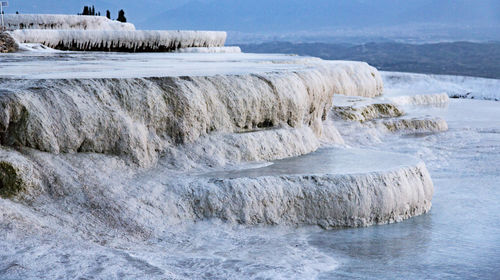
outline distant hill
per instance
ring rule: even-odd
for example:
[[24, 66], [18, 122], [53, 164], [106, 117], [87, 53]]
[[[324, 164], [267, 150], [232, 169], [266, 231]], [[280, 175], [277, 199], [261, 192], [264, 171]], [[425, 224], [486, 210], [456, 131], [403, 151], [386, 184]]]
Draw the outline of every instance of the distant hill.
[[81, 13], [84, 6], [95, 6], [97, 12], [99, 10], [104, 17], [106, 10], [110, 10], [112, 18], [116, 19], [119, 10], [124, 8], [128, 21], [134, 23], [141, 22], [166, 10], [171, 9], [184, 4], [190, 0], [176, 0], [176, 2], [159, 0], [127, 1], [99, 0], [63, 0], [65, 1], [57, 0], [36, 1], [34, 0], [9, 0], [9, 6], [6, 10], [7, 13], [14, 13], [17, 11], [21, 13], [54, 14], [74, 14]]
[[184, 5], [160, 13], [156, 16], [146, 20], [147, 25], [160, 28], [168, 26], [175, 28], [202, 28], [234, 30], [245, 32], [283, 32], [324, 29], [334, 27], [366, 27], [398, 25], [413, 23], [428, 23], [461, 25], [466, 24], [478, 24], [491, 25], [500, 23], [500, 0], [483, 0], [479, 1], [465, 0], [376, 0], [372, 1], [360, 0], [339, 1], [325, 0], [252, 0], [232, 0], [202, 1], [189, 1]]
[[[43, 2], [32, 0], [11, 0], [7, 13], [18, 11], [22, 13], [65, 13], [74, 14], [79, 13], [84, 5], [95, 5], [97, 11], [104, 13], [106, 9], [110, 9], [115, 19], [118, 9], [124, 9], [128, 20], [141, 29], [180, 29], [221, 30], [258, 35], [242, 37], [246, 39], [253, 38], [261, 40], [270, 36], [297, 35], [297, 40], [305, 41], [313, 36], [316, 42], [332, 35], [372, 37], [400, 37], [406, 34], [419, 40], [440, 39], [448, 40], [448, 33], [453, 33], [453, 40], [500, 40], [500, 0], [313, 0], [174, 0], [170, 1], [158, 0], [131, 1], [91, 0], [86, 1], [74, 0], [48, 0]], [[434, 38], [427, 38], [430, 33]], [[441, 30], [436, 34], [435, 29]]]
[[113, 4], [113, 3], [101, 0], [92, 0], [88, 1], [74, 0], [67, 0], [63, 1], [51, 0], [42, 1], [26, 0], [18, 1], [20, 0], [10, 0], [8, 8], [6, 10], [7, 13], [14, 13], [17, 11], [21, 13], [53, 14], [74, 14], [81, 13], [84, 6], [94, 5], [97, 9], [96, 8], [96, 12], [100, 10], [101, 14], [105, 15], [105, 9], [119, 8], [120, 4]]
[[284, 42], [274, 42], [270, 43], [239, 45], [244, 52], [267, 53], [289, 53], [319, 57], [332, 60], [356, 60], [365, 61], [381, 70], [393, 71], [457, 75], [474, 76], [500, 79], [500, 42], [484, 43], [458, 42], [449, 43], [421, 44], [386, 43], [346, 44], [308, 43], [295, 44]]

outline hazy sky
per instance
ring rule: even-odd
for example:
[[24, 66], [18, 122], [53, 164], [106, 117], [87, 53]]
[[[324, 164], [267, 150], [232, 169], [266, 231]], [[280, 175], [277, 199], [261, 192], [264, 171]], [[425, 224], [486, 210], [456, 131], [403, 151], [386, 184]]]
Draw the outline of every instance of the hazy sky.
[[234, 31], [248, 33], [275, 34], [299, 32], [333, 32], [343, 28], [369, 31], [378, 28], [404, 29], [413, 26], [438, 26], [455, 27], [472, 32], [478, 27], [492, 28], [496, 31], [500, 23], [500, 0], [313, 0], [253, 0], [249, 1], [237, 0], [177, 0], [163, 1], [159, 0], [89, 1], [68, 0], [62, 1], [49, 0], [43, 1], [25, 0], [19, 1], [11, 0], [7, 12], [34, 13], [68, 13], [75, 14], [81, 11], [83, 6], [94, 4], [97, 10], [104, 14], [106, 9], [110, 9], [114, 18], [119, 8], [123, 8], [128, 19], [141, 29], [205, 29]]

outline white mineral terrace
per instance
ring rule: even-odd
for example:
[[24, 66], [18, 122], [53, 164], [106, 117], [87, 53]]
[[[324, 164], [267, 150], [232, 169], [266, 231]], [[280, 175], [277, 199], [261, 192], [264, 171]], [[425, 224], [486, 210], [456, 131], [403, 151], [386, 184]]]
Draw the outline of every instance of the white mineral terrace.
[[38, 43], [48, 47], [63, 50], [88, 51], [150, 52], [168, 52], [180, 49], [184, 52], [191, 52], [185, 48], [211, 48], [213, 49], [193, 50], [197, 52], [202, 51], [212, 52], [217, 51], [229, 51], [234, 52], [238, 49], [216, 49], [223, 47], [226, 39], [226, 32], [216, 31], [157, 30], [136, 30], [133, 24], [119, 22], [100, 16], [58, 15], [5, 15], [5, 24], [9, 33], [18, 43], [29, 44]]
[[[449, 128], [444, 118], [455, 118], [466, 109], [445, 110], [450, 99], [439, 91], [424, 95], [412, 91], [407, 95], [397, 92], [398, 80], [411, 78], [413, 74], [383, 73], [393, 87], [384, 96], [381, 74], [364, 62], [329, 61], [301, 56], [235, 53], [240, 49], [193, 49], [196, 53], [111, 53], [55, 51], [35, 45], [21, 45], [25, 51], [0, 56], [0, 210], [0, 245], [7, 249], [2, 257], [10, 262], [22, 259], [23, 270], [8, 269], [5, 274], [14, 278], [34, 278], [43, 273], [54, 279], [67, 272], [64, 260], [56, 256], [77, 255], [83, 259], [68, 264], [70, 268], [104, 262], [106, 270], [81, 274], [113, 279], [114, 266], [119, 262], [132, 269], [150, 269], [152, 264], [162, 270], [150, 278], [194, 278], [205, 273], [220, 257], [228, 261], [243, 259], [252, 265], [256, 261], [267, 265], [268, 259], [275, 259], [279, 244], [268, 252], [248, 248], [261, 248], [261, 240], [239, 236], [239, 230], [278, 231], [284, 229], [310, 230], [309, 225], [330, 229], [341, 227], [359, 227], [397, 222], [429, 212], [433, 204], [434, 184], [419, 153], [407, 153], [399, 141], [412, 141], [411, 147], [421, 147], [417, 135], [442, 135]], [[311, 246], [307, 238], [302, 245], [293, 244], [298, 259], [337, 265], [333, 258], [324, 259], [321, 250], [302, 250]], [[49, 269], [32, 255], [47, 257], [61, 266]], [[75, 244], [91, 252], [112, 252], [118, 256], [102, 258], [102, 254], [88, 256], [84, 249], [75, 252]], [[219, 229], [237, 236], [228, 240], [211, 238]], [[376, 148], [385, 139], [392, 141], [394, 150]], [[192, 225], [200, 229], [178, 234]], [[223, 272], [226, 262], [214, 265]], [[490, 107], [492, 120], [498, 114]], [[235, 278], [225, 272], [221, 278]], [[220, 247], [233, 249], [220, 253]], [[234, 257], [235, 252], [246, 256]]]
[[[343, 226], [365, 226], [373, 224], [398, 221], [427, 212], [430, 208], [433, 191], [433, 185], [425, 165], [418, 160], [404, 155], [366, 150], [346, 149], [321, 149], [313, 153], [298, 157], [280, 160], [263, 167], [231, 171], [215, 172], [202, 175], [215, 178], [204, 185], [213, 185], [225, 190], [226, 197], [212, 188], [199, 198], [211, 212], [208, 216], [248, 223], [295, 224], [316, 224], [327, 228]], [[239, 201], [236, 205], [231, 201]]]
[[202, 47], [223, 47], [226, 39], [226, 32], [216, 31], [163, 30], [59, 30], [23, 29], [19, 30], [10, 31], [11, 36], [16, 39], [19, 43], [40, 43], [46, 46], [62, 50], [89, 51], [109, 51], [132, 52], [159, 52], [174, 51], [179, 48]]
[[[433, 184], [424, 163], [412, 157], [391, 153], [347, 148], [335, 125], [342, 122], [331, 112], [335, 94], [344, 94], [345, 103], [356, 103], [357, 96], [376, 97], [382, 93], [382, 82], [376, 69], [363, 62], [329, 61], [298, 56], [231, 53], [143, 54], [44, 52], [31, 51], [0, 56], [0, 123], [2, 195], [28, 201], [35, 201], [46, 209], [62, 207], [54, 196], [63, 195], [71, 212], [62, 209], [55, 212], [58, 219], [73, 219], [85, 212], [100, 213], [96, 219], [80, 219], [74, 230], [98, 235], [108, 230], [106, 224], [121, 224], [124, 231], [136, 236], [153, 235], [175, 224], [216, 218], [229, 223], [247, 224], [318, 225], [323, 227], [362, 226], [399, 221], [429, 211], [433, 192]], [[397, 104], [387, 113], [387, 106], [372, 106], [381, 102], [371, 100], [354, 106], [354, 110], [371, 111], [366, 122], [386, 117], [394, 118], [394, 130], [412, 129], [413, 122], [400, 122]]]
[[265, 166], [252, 168], [220, 171], [202, 174], [202, 176], [218, 178], [227, 178], [232, 179], [237, 178], [250, 177], [255, 178], [269, 176], [280, 176], [285, 175], [292, 176], [315, 175], [352, 175], [394, 171], [399, 169], [418, 165], [419, 160], [402, 154], [356, 149], [322, 148], [314, 152], [301, 156], [279, 160]]
[[[387, 90], [383, 95], [396, 98], [399, 102], [406, 103], [414, 103], [409, 99], [419, 102], [424, 102], [425, 97], [417, 97], [420, 95], [425, 95], [439, 93], [444, 93], [453, 98], [464, 98], [473, 99], [500, 100], [500, 79], [493, 79], [473, 77], [446, 75], [441, 75], [389, 72], [380, 72], [387, 86]], [[434, 97], [433, 103], [439, 103], [440, 98]], [[406, 98], [410, 94], [411, 98]]]
[[[334, 94], [373, 96], [379, 95], [382, 90], [382, 83], [376, 69], [363, 62], [330, 62], [316, 59], [279, 55], [217, 54], [207, 56], [203, 54], [77, 54], [57, 53], [50, 55], [27, 56], [23, 54], [12, 54], [1, 57], [0, 82], [5, 106], [0, 119], [5, 128], [3, 144], [15, 146], [17, 142], [25, 146], [55, 153], [80, 151], [127, 155], [143, 166], [154, 164], [165, 149], [173, 143], [192, 143], [202, 136], [216, 132], [237, 133], [260, 129], [283, 128], [310, 128], [317, 136], [321, 136], [323, 128], [322, 120], [326, 119]], [[28, 124], [19, 126], [17, 117]], [[23, 108], [28, 111], [27, 117], [23, 117]]]
[[[134, 54], [108, 53], [56, 52], [51, 53], [37, 52], [24, 52], [5, 55], [0, 56], [0, 78], [45, 79], [90, 78], [126, 78], [180, 76], [206, 76], [234, 74], [234, 75], [254, 73], [277, 72], [288, 72], [307, 68], [307, 64], [321, 61], [317, 59], [275, 54], [270, 55], [264, 54], [251, 54], [237, 53], [215, 54], [208, 55], [203, 53], [138, 53]], [[362, 65], [362, 63], [353, 63], [353, 65]]]
[[350, 87], [356, 87], [366, 92], [352, 93], [356, 95], [376, 96], [381, 94], [383, 86], [380, 75], [376, 69], [363, 62], [345, 61], [327, 61], [316, 58], [291, 55], [232, 53], [230, 48], [227, 53], [213, 53], [208, 55], [202, 52], [194, 53], [137, 53], [133, 54], [113, 53], [98, 53], [48, 51], [43, 50], [7, 54], [0, 56], [0, 78], [45, 79], [94, 78], [128, 78], [198, 76], [233, 75], [271, 73], [288, 73], [299, 72], [303, 70], [321, 72], [320, 75], [330, 75], [334, 83]]
[[130, 23], [124, 23], [112, 20], [109, 19], [103, 16], [92, 16], [70, 15], [46, 14], [6, 14], [4, 17], [4, 22], [7, 30], [24, 29], [43, 29], [76, 30], [129, 30], [127, 31], [135, 30], [135, 26]]
[[[408, 269], [421, 273], [421, 266], [414, 267], [416, 253], [423, 255], [423, 266], [435, 257], [450, 258], [439, 248], [429, 257], [430, 248], [452, 246], [446, 250], [456, 251], [455, 240], [464, 244], [468, 251], [458, 251], [459, 258], [471, 251], [469, 234], [472, 230], [481, 240], [485, 239], [484, 229], [495, 223], [494, 217], [486, 220], [483, 212], [473, 216], [480, 224], [462, 223], [460, 234], [441, 230], [459, 215], [469, 216], [471, 205], [489, 205], [497, 208], [496, 198], [498, 166], [490, 163], [498, 161], [498, 120], [498, 105], [491, 101], [449, 99], [443, 92], [447, 84], [466, 90], [481, 83], [467, 77], [462, 84], [458, 78], [383, 72], [384, 81], [391, 86], [383, 96], [381, 74], [367, 63], [323, 60], [296, 56], [230, 53], [157, 53], [153, 54], [77, 53], [56, 51], [35, 45], [23, 46], [25, 52], [0, 55], [0, 218], [1, 278], [11, 279], [66, 278], [192, 279], [213, 278], [313, 278], [344, 265], [344, 257], [352, 254], [377, 265], [404, 259]], [[398, 225], [329, 231], [317, 228], [355, 227], [396, 222], [428, 212], [432, 206], [432, 213]], [[389, 258], [362, 251], [373, 246], [389, 253]], [[489, 192], [478, 192], [476, 184], [490, 184]], [[367, 232], [384, 239], [383, 243], [374, 243]], [[464, 191], [462, 180], [469, 180], [473, 183]], [[348, 249], [325, 254], [335, 246]], [[217, 48], [188, 51], [221, 52]], [[430, 173], [435, 179], [437, 195], [433, 200], [434, 188]], [[428, 242], [429, 235], [440, 240], [436, 243]], [[455, 195], [462, 191], [467, 195], [463, 199]], [[446, 184], [442, 176], [454, 178]], [[444, 198], [445, 187], [452, 195]], [[436, 82], [437, 88], [426, 86]]]

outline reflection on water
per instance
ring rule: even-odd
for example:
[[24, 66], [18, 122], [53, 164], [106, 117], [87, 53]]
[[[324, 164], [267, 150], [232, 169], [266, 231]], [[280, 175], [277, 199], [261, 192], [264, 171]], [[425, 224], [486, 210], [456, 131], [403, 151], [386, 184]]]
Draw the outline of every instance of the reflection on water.
[[362, 149], [347, 149], [323, 148], [306, 155], [274, 161], [273, 164], [257, 168], [228, 171], [212, 172], [203, 176], [230, 178], [270, 176], [284, 175], [305, 174], [350, 174], [370, 172], [392, 170], [402, 166], [408, 166], [415, 165], [418, 161], [418, 159], [402, 154]]
[[417, 139], [413, 137], [395, 137], [380, 145], [381, 149], [408, 153], [418, 155], [425, 161], [435, 184], [435, 191], [432, 210], [427, 214], [395, 224], [356, 229], [346, 229], [317, 232], [309, 236], [309, 243], [327, 254], [335, 257], [340, 263], [339, 267], [333, 271], [322, 273], [319, 279], [500, 279], [500, 134], [496, 133], [482, 133], [485, 129], [500, 128], [500, 104], [493, 102], [460, 100], [451, 102], [450, 108], [441, 113], [450, 121], [450, 131], [444, 133], [424, 135]]
[[416, 132], [414, 133], [407, 133], [402, 135], [402, 137], [411, 138], [421, 138], [426, 137], [437, 133], [439, 132]]

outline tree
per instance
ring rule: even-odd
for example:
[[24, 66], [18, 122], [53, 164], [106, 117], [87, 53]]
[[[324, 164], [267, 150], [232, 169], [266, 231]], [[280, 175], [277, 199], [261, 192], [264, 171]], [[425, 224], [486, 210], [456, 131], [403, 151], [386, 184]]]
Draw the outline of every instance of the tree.
[[122, 9], [118, 12], [118, 16], [117, 21], [124, 22], [126, 22], [125, 13], [123, 9]]
[[90, 6], [84, 6], [83, 11], [81, 14], [77, 14], [80, 15], [85, 15], [96, 16], [100, 16], [100, 12], [96, 12], [95, 7], [94, 5]]
[[106, 10], [106, 17], [109, 19], [111, 19], [111, 14], [109, 10]]

